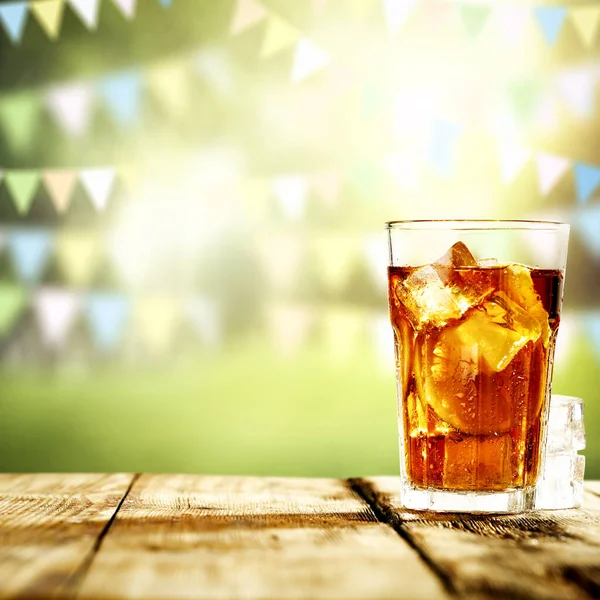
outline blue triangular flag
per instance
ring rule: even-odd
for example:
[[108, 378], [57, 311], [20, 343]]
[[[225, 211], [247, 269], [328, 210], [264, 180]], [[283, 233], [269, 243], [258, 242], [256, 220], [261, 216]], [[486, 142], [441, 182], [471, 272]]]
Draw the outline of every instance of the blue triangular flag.
[[13, 264], [19, 278], [23, 281], [29, 283], [36, 283], [39, 279], [46, 265], [53, 246], [54, 238], [51, 232], [47, 230], [27, 230], [23, 229], [10, 232], [8, 238], [8, 248], [11, 255]]
[[24, 1], [17, 2], [11, 2], [4, 4], [0, 4], [0, 20], [3, 24], [11, 40], [14, 44], [18, 44], [21, 40], [27, 18], [28, 10], [28, 3]]
[[578, 201], [583, 204], [587, 202], [594, 191], [600, 183], [600, 167], [582, 163], [576, 163], [574, 169], [575, 180], [577, 193]]
[[85, 313], [93, 335], [96, 345], [103, 350], [112, 350], [117, 346], [122, 336], [130, 311], [130, 304], [128, 298], [120, 293], [98, 292], [90, 295], [87, 299], [85, 307]]
[[555, 45], [567, 15], [567, 10], [565, 7], [555, 6], [543, 6], [535, 9], [535, 15], [538, 22], [547, 41], [551, 45]]
[[431, 139], [429, 143], [429, 148], [428, 152], [430, 161], [434, 167], [440, 174], [449, 175], [452, 168], [456, 140], [460, 132], [460, 125], [442, 120], [438, 120], [435, 124]]
[[596, 256], [600, 257], [600, 204], [579, 213], [575, 216], [575, 224], [578, 232], [583, 238], [589, 250]]
[[169, 8], [172, 4], [172, 1], [174, 0], [158, 0], [161, 5], [165, 8]]
[[139, 114], [141, 77], [139, 72], [134, 70], [123, 72], [106, 77], [100, 81], [100, 90], [113, 116], [122, 124], [130, 124], [136, 120]]

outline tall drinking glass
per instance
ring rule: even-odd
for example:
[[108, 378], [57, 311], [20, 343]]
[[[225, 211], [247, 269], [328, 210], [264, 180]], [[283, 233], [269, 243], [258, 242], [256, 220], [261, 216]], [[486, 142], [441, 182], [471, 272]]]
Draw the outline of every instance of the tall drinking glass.
[[536, 486], [546, 433], [554, 350], [560, 318], [569, 231], [569, 225], [554, 222], [445, 220], [441, 221], [399, 221], [386, 223], [389, 240], [389, 307], [395, 342], [401, 464], [401, 497], [404, 507], [419, 510], [481, 512], [520, 512], [534, 508]]

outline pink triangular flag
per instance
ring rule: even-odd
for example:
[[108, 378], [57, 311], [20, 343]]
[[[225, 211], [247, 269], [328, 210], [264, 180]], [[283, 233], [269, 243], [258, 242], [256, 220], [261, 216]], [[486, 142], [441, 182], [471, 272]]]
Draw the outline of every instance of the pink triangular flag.
[[503, 40], [512, 44], [518, 44], [524, 37], [526, 27], [531, 18], [531, 9], [524, 6], [510, 5], [503, 5], [494, 6], [493, 19]]
[[65, 132], [74, 137], [78, 137], [87, 132], [89, 125], [91, 116], [92, 104], [94, 97], [94, 92], [92, 86], [88, 83], [84, 82], [58, 86], [51, 88], [45, 97], [48, 108], [63, 130]]
[[539, 154], [536, 159], [540, 192], [544, 195], [548, 194], [558, 181], [566, 172], [569, 168], [571, 162], [566, 158], [549, 154]]
[[42, 179], [49, 194], [52, 202], [58, 212], [61, 213], [65, 212], [69, 205], [74, 187], [76, 182], [77, 172], [70, 170], [47, 170], [42, 173]]
[[563, 99], [573, 113], [579, 117], [586, 118], [590, 118], [594, 115], [595, 105], [595, 76], [592, 70], [588, 68], [574, 69], [568, 70], [559, 75], [557, 82], [558, 89]]
[[70, 330], [81, 308], [81, 298], [76, 292], [67, 289], [43, 288], [36, 292], [33, 301], [34, 313], [41, 331], [43, 340], [48, 346], [59, 347], [63, 345]]
[[499, 147], [501, 176], [503, 183], [507, 185], [513, 182], [525, 166], [532, 156], [532, 152], [525, 148], [509, 145], [504, 145]]
[[113, 2], [120, 10], [127, 19], [131, 19], [135, 16], [136, 4], [137, 0], [113, 0]]
[[267, 11], [259, 3], [254, 0], [238, 0], [235, 12], [231, 23], [230, 30], [231, 34], [235, 35], [243, 31], [265, 19], [268, 15]]

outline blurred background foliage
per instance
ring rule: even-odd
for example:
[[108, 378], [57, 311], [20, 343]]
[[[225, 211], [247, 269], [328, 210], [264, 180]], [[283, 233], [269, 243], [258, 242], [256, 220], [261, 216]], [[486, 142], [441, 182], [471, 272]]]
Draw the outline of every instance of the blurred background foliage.
[[600, 399], [597, 374], [600, 363], [600, 64], [599, 5], [594, 1], [557, 3], [376, 0], [34, 0], [0, 3], [0, 296], [0, 470], [162, 471], [339, 476], [398, 472], [396, 413], [391, 334], [386, 310], [384, 220], [420, 218], [553, 218], [572, 223], [566, 294], [554, 375], [554, 392], [584, 397], [586, 406], [588, 477], [600, 478]]

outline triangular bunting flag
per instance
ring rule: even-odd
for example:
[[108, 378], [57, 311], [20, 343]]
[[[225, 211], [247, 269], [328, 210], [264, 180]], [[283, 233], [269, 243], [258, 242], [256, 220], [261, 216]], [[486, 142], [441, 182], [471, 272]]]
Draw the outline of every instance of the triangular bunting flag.
[[454, 158], [456, 142], [460, 132], [460, 126], [454, 123], [438, 120], [435, 124], [429, 146], [429, 160], [436, 171], [442, 175], [448, 176], [452, 169]]
[[46, 265], [53, 246], [53, 236], [49, 231], [43, 230], [32, 230], [15, 230], [11, 231], [8, 237], [8, 248], [14, 268], [20, 280], [27, 283], [37, 283]]
[[259, 250], [267, 277], [272, 287], [277, 291], [290, 292], [297, 283], [299, 276], [299, 271], [303, 253], [303, 246], [301, 240], [295, 236], [282, 236], [264, 238], [259, 244]]
[[219, 308], [215, 300], [207, 298], [197, 297], [188, 302], [186, 308], [186, 312], [192, 325], [203, 343], [211, 346], [215, 346], [221, 341], [222, 335], [222, 321]]
[[570, 9], [570, 17], [573, 24], [585, 46], [589, 47], [593, 46], [598, 32], [600, 21], [600, 6], [590, 4], [588, 5], [575, 6]]
[[0, 337], [4, 337], [8, 335], [21, 315], [26, 305], [26, 295], [24, 290], [19, 285], [11, 283], [0, 282]]
[[77, 172], [72, 170], [57, 170], [55, 169], [42, 172], [42, 179], [50, 197], [52, 202], [58, 213], [63, 213], [68, 209], [77, 178]]
[[113, 75], [109, 76], [101, 80], [99, 85], [101, 94], [114, 118], [120, 123], [126, 125], [134, 123], [138, 118], [140, 110], [141, 86], [141, 77], [139, 72], [135, 70], [129, 70]]
[[501, 40], [514, 46], [518, 45], [524, 39], [526, 27], [531, 18], [530, 11], [526, 6], [498, 4], [494, 6], [492, 21], [496, 28], [497, 34]]
[[65, 0], [39, 0], [30, 4], [30, 9], [32, 13], [36, 18], [42, 28], [51, 40], [57, 39], [60, 29], [64, 12]]
[[135, 16], [136, 4], [137, 0], [113, 0], [113, 2], [127, 19], [131, 19]]
[[291, 77], [292, 83], [298, 83], [329, 65], [331, 61], [330, 56], [309, 40], [307, 39], [302, 39], [297, 43]]
[[338, 203], [343, 183], [343, 178], [341, 173], [336, 171], [328, 171], [315, 175], [312, 179], [312, 186], [319, 196], [321, 196], [330, 206]]
[[236, 35], [258, 23], [267, 17], [268, 13], [256, 0], [237, 0], [236, 9], [231, 22], [230, 30], [232, 35]]
[[595, 257], [600, 257], [600, 206], [596, 205], [581, 212], [575, 216], [575, 224], [578, 232], [584, 239], [586, 246]]
[[91, 330], [94, 341], [97, 347], [106, 351], [114, 350], [122, 339], [131, 311], [130, 302], [125, 295], [115, 292], [93, 292], [87, 298], [85, 304], [85, 316]]
[[293, 27], [286, 21], [276, 15], [272, 15], [269, 19], [260, 54], [264, 57], [268, 57], [273, 55], [287, 47], [292, 46], [300, 36], [299, 31]]
[[491, 13], [492, 7], [488, 5], [469, 3], [463, 3], [458, 6], [459, 15], [469, 38], [473, 41], [480, 34]]
[[28, 9], [28, 3], [24, 1], [4, 3], [0, 4], [0, 20], [13, 44], [18, 44], [21, 40], [27, 19]]
[[136, 329], [151, 351], [155, 353], [165, 353], [171, 346], [175, 331], [179, 323], [179, 308], [177, 303], [174, 299], [167, 297], [150, 297], [141, 299], [136, 303], [133, 316]]
[[557, 6], [543, 6], [535, 9], [534, 13], [544, 36], [549, 45], [553, 45], [556, 43], [567, 15], [567, 10], [565, 7]]
[[525, 148], [509, 145], [501, 145], [499, 148], [501, 177], [504, 184], [508, 185], [512, 183], [528, 162], [532, 157], [532, 152]]
[[383, 10], [384, 16], [388, 30], [393, 34], [396, 34], [407, 19], [417, 0], [382, 0], [383, 4]]
[[[578, 200], [581, 204], [585, 204], [600, 184], [600, 167], [581, 163], [576, 163], [574, 167], [574, 171], [577, 194]], [[600, 237], [600, 230], [598, 233]]]
[[90, 199], [97, 211], [103, 211], [107, 206], [110, 194], [112, 190], [115, 178], [115, 168], [94, 168], [82, 170], [79, 175], [80, 180]]
[[34, 313], [41, 331], [43, 340], [46, 345], [57, 348], [62, 347], [81, 309], [81, 300], [79, 294], [71, 290], [52, 288], [43, 288], [36, 291], [33, 297], [33, 303]]
[[97, 27], [99, 7], [100, 0], [67, 0], [69, 4], [80, 19], [88, 29], [94, 29]]
[[164, 105], [167, 110], [173, 114], [178, 115], [184, 114], [189, 107], [191, 98], [189, 69], [187, 65], [179, 59], [158, 65], [150, 70], [146, 81], [149, 88], [157, 99]]
[[207, 49], [203, 49], [197, 52], [193, 60], [193, 68], [210, 86], [214, 90], [223, 95], [230, 95], [234, 92], [235, 83], [231, 64], [223, 54]]
[[539, 104], [542, 91], [540, 84], [536, 81], [532, 80], [521, 80], [510, 83], [507, 90], [509, 100], [515, 113], [518, 118], [527, 123], [536, 115]]
[[593, 118], [595, 107], [595, 90], [596, 84], [595, 77], [591, 69], [585, 68], [564, 71], [557, 77], [557, 87], [562, 97], [573, 113], [578, 116], [584, 118]]
[[294, 355], [306, 342], [312, 325], [314, 321], [314, 316], [308, 308], [302, 306], [284, 305], [276, 305], [268, 308], [268, 316], [269, 324], [277, 350], [286, 356]]
[[538, 173], [538, 178], [541, 194], [545, 195], [549, 193], [559, 180], [566, 172], [569, 168], [571, 162], [566, 158], [548, 154], [541, 154], [536, 157], [536, 161]]
[[286, 217], [292, 220], [297, 220], [301, 218], [305, 209], [308, 191], [308, 179], [304, 176], [291, 175], [277, 178], [273, 181], [272, 189], [279, 202], [281, 208]]
[[100, 247], [97, 236], [94, 232], [65, 230], [61, 233], [56, 242], [55, 252], [59, 266], [69, 284], [80, 286], [87, 284], [95, 273], [100, 257]]
[[88, 129], [90, 121], [93, 99], [94, 101], [94, 91], [90, 83], [83, 82], [54, 87], [49, 90], [46, 97], [46, 102], [50, 111], [64, 132], [74, 137], [78, 137], [84, 134]]
[[19, 214], [23, 216], [27, 214], [31, 206], [34, 197], [39, 185], [40, 173], [34, 170], [13, 170], [5, 172], [5, 183], [13, 199], [15, 205]]
[[40, 111], [41, 104], [37, 95], [33, 93], [21, 93], [7, 95], [0, 100], [0, 118], [4, 134], [12, 147], [17, 150], [22, 150], [30, 147], [34, 138], [34, 133]]

